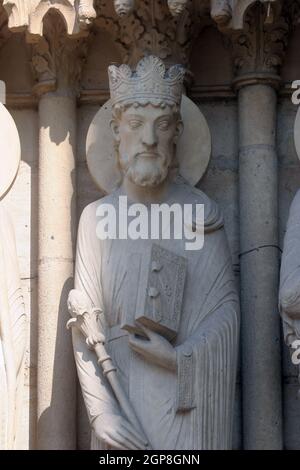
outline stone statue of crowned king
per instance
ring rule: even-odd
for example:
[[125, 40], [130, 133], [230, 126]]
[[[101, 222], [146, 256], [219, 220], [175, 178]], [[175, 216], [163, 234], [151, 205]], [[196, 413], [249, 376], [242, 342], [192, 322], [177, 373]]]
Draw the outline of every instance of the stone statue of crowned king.
[[[180, 175], [180, 167], [176, 150], [184, 127], [181, 111], [185, 70], [180, 66], [173, 66], [168, 69], [158, 57], [150, 56], [142, 59], [133, 72], [128, 65], [109, 66], [112, 113], [110, 125], [113, 135], [117, 167], [121, 177], [114, 190], [101, 199], [87, 206], [81, 216], [78, 235], [75, 283], [75, 291], [80, 295], [86, 311], [98, 311], [100, 320], [95, 322], [99, 341], [104, 345], [107, 356], [101, 361], [90, 346], [98, 341], [87, 341], [79, 328], [72, 328], [74, 351], [78, 374], [92, 431], [91, 448], [96, 449], [172, 449], [177, 450], [230, 449], [232, 445], [232, 429], [239, 333], [239, 305], [231, 258], [223, 225], [223, 217], [216, 203]], [[179, 205], [200, 204], [204, 205], [204, 246], [199, 250], [187, 251], [183, 239], [148, 238], [128, 239], [98, 237], [99, 207], [105, 204], [114, 207], [119, 217], [120, 208], [118, 201], [126, 195], [129, 206], [139, 203], [149, 208], [153, 204]], [[114, 369], [114, 375], [127, 398], [143, 433], [128, 416], [117, 397], [113, 384], [100, 366], [108, 358]], [[175, 324], [173, 329], [162, 328], [163, 318]], [[150, 321], [149, 317], [154, 311], [160, 318]]]

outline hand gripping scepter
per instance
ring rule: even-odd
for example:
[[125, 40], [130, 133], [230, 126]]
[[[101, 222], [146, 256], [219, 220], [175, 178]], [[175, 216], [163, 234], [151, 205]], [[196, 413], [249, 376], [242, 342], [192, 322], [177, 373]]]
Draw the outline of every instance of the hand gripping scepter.
[[[145, 440], [147, 442], [149, 442], [141, 426], [129, 399], [123, 389], [117, 375], [117, 370], [112, 361], [105, 348], [105, 338], [99, 329], [99, 321], [101, 325], [101, 310], [94, 308], [89, 308], [89, 299], [83, 293], [78, 290], [72, 290], [69, 295], [68, 302], [68, 309], [72, 317], [67, 324], [67, 328], [76, 327], [83, 334], [86, 339], [86, 343], [90, 349], [94, 349], [98, 359], [98, 363], [101, 367], [104, 375], [110, 384], [120, 406], [129, 422], [130, 422]], [[151, 449], [148, 445], [146, 449]]]

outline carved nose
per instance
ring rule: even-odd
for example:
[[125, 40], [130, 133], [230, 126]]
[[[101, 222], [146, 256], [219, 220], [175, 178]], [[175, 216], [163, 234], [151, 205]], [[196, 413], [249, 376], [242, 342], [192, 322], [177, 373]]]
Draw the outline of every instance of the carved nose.
[[155, 131], [153, 127], [154, 126], [146, 126], [143, 135], [143, 142], [146, 146], [151, 147], [152, 147], [157, 144], [157, 140]]

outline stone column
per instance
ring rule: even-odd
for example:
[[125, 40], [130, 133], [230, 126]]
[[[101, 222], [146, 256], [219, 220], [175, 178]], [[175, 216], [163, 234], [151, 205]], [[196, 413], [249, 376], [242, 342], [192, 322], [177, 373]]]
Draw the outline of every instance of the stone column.
[[240, 260], [241, 282], [242, 334], [243, 416], [244, 444], [245, 449], [280, 449], [282, 444], [281, 415], [281, 373], [280, 350], [280, 323], [277, 314], [277, 300], [279, 265], [278, 232], [278, 202], [277, 159], [275, 147], [276, 112], [276, 93], [270, 84], [256, 84], [242, 87], [239, 92], [240, 151], [239, 158], [240, 214]]
[[35, 90], [40, 97], [39, 104], [39, 244], [38, 290], [39, 313], [38, 326], [37, 417], [37, 449], [76, 449], [76, 377], [70, 332], [65, 328], [69, 317], [67, 309], [67, 296], [73, 285], [74, 247], [76, 228], [76, 189], [75, 166], [76, 138], [76, 111], [77, 85], [81, 67], [79, 57], [82, 51], [82, 41], [71, 39], [67, 39], [63, 23], [57, 15], [50, 12], [45, 20], [44, 35], [33, 48], [33, 62], [39, 80]]
[[[280, 64], [281, 57], [278, 51], [283, 50], [287, 28], [283, 20], [272, 26], [264, 24], [265, 17], [260, 6], [255, 6], [246, 17], [244, 31], [234, 35], [233, 42], [237, 75], [234, 85], [238, 91], [239, 126], [240, 258], [241, 282], [241, 303], [242, 321], [241, 325], [243, 404], [243, 436], [245, 449], [282, 449], [281, 361], [280, 356], [280, 323], [277, 305], [278, 299], [279, 258], [278, 237], [278, 185], [276, 143], [276, 118], [277, 98], [276, 89], [280, 80], [275, 66]], [[275, 30], [277, 34], [272, 36]]]
[[54, 94], [46, 94], [41, 99], [39, 105], [40, 146], [39, 165], [39, 243], [38, 293], [39, 307], [38, 334], [38, 421], [37, 432], [39, 449], [74, 449], [76, 441], [75, 407], [76, 403], [76, 383], [70, 333], [65, 329], [68, 317], [67, 306], [67, 294], [72, 287], [73, 267], [73, 254], [74, 230], [76, 222], [75, 201], [75, 157], [74, 153], [76, 136], [76, 102], [73, 96], [67, 97]]

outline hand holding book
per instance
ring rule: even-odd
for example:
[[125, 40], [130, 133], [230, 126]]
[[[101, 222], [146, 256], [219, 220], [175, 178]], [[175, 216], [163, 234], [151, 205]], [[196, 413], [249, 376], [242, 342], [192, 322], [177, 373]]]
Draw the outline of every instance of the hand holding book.
[[161, 335], [147, 328], [140, 323], [138, 324], [146, 336], [146, 340], [139, 336], [130, 333], [129, 340], [129, 344], [132, 349], [133, 350], [144, 357], [146, 360], [155, 364], [173, 371], [177, 371], [176, 351], [174, 347], [170, 343], [170, 342]]

